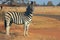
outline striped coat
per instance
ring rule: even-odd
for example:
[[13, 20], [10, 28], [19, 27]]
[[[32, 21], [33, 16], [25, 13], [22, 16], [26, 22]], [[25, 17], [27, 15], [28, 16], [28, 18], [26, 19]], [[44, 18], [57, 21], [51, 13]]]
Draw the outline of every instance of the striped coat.
[[12, 23], [19, 24], [24, 24], [24, 22], [30, 22], [32, 19], [32, 14], [31, 14], [27, 16], [23, 15], [26, 13], [14, 12], [10, 12], [10, 11], [6, 13], [5, 14], [5, 20], [10, 22], [10, 26]]

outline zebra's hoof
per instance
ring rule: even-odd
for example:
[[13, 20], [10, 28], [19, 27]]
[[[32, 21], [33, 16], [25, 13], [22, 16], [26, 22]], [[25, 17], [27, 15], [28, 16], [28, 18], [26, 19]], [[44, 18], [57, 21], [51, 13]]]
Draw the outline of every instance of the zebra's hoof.
[[10, 36], [10, 34], [5, 34], [8, 36]]
[[24, 37], [29, 37], [29, 35], [28, 34], [24, 34]]
[[6, 38], [11, 38], [11, 36], [10, 35], [6, 35]]

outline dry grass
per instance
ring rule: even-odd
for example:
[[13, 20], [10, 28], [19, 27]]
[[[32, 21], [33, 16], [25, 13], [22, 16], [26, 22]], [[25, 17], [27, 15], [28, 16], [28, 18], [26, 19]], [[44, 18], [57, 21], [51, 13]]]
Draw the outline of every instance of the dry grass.
[[31, 26], [33, 26], [35, 28], [56, 28], [56, 26], [60, 27], [60, 21], [59, 21], [56, 19], [48, 17], [38, 16], [34, 16], [33, 19]]
[[57, 14], [55, 15], [60, 14], [60, 10], [59, 12], [60, 8], [60, 7], [51, 7], [53, 6], [49, 7], [50, 6], [46, 7], [35, 7], [34, 12], [34, 13], [41, 14], [55, 14], [53, 15]]
[[[60, 15], [60, 7], [54, 7], [56, 6], [52, 7], [54, 6], [48, 7], [50, 6], [46, 7], [42, 7], [44, 6], [40, 7], [34, 7], [34, 12], [32, 13], [39, 14], [49, 14]], [[26, 7], [3, 7], [2, 11], [6, 12], [9, 11], [14, 11], [21, 12], [25, 12], [26, 11]]]

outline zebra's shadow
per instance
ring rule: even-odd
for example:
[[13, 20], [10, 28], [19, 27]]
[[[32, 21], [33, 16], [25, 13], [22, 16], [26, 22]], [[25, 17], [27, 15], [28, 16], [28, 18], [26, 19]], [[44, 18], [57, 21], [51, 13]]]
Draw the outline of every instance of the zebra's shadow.
[[1, 31], [0, 30], [0, 34], [7, 34], [5, 32]]
[[[16, 33], [18, 32], [11, 33], [11, 31], [9, 36], [13, 37], [22, 36], [24, 35], [21, 33]], [[0, 35], [2, 36], [6, 36], [6, 32], [0, 31]]]

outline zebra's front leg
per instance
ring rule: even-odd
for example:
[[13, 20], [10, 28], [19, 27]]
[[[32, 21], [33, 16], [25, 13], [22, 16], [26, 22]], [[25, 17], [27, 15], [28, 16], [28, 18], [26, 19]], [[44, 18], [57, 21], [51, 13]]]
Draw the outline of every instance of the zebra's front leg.
[[29, 26], [29, 24], [27, 22], [24, 26], [24, 36], [28, 36]]

